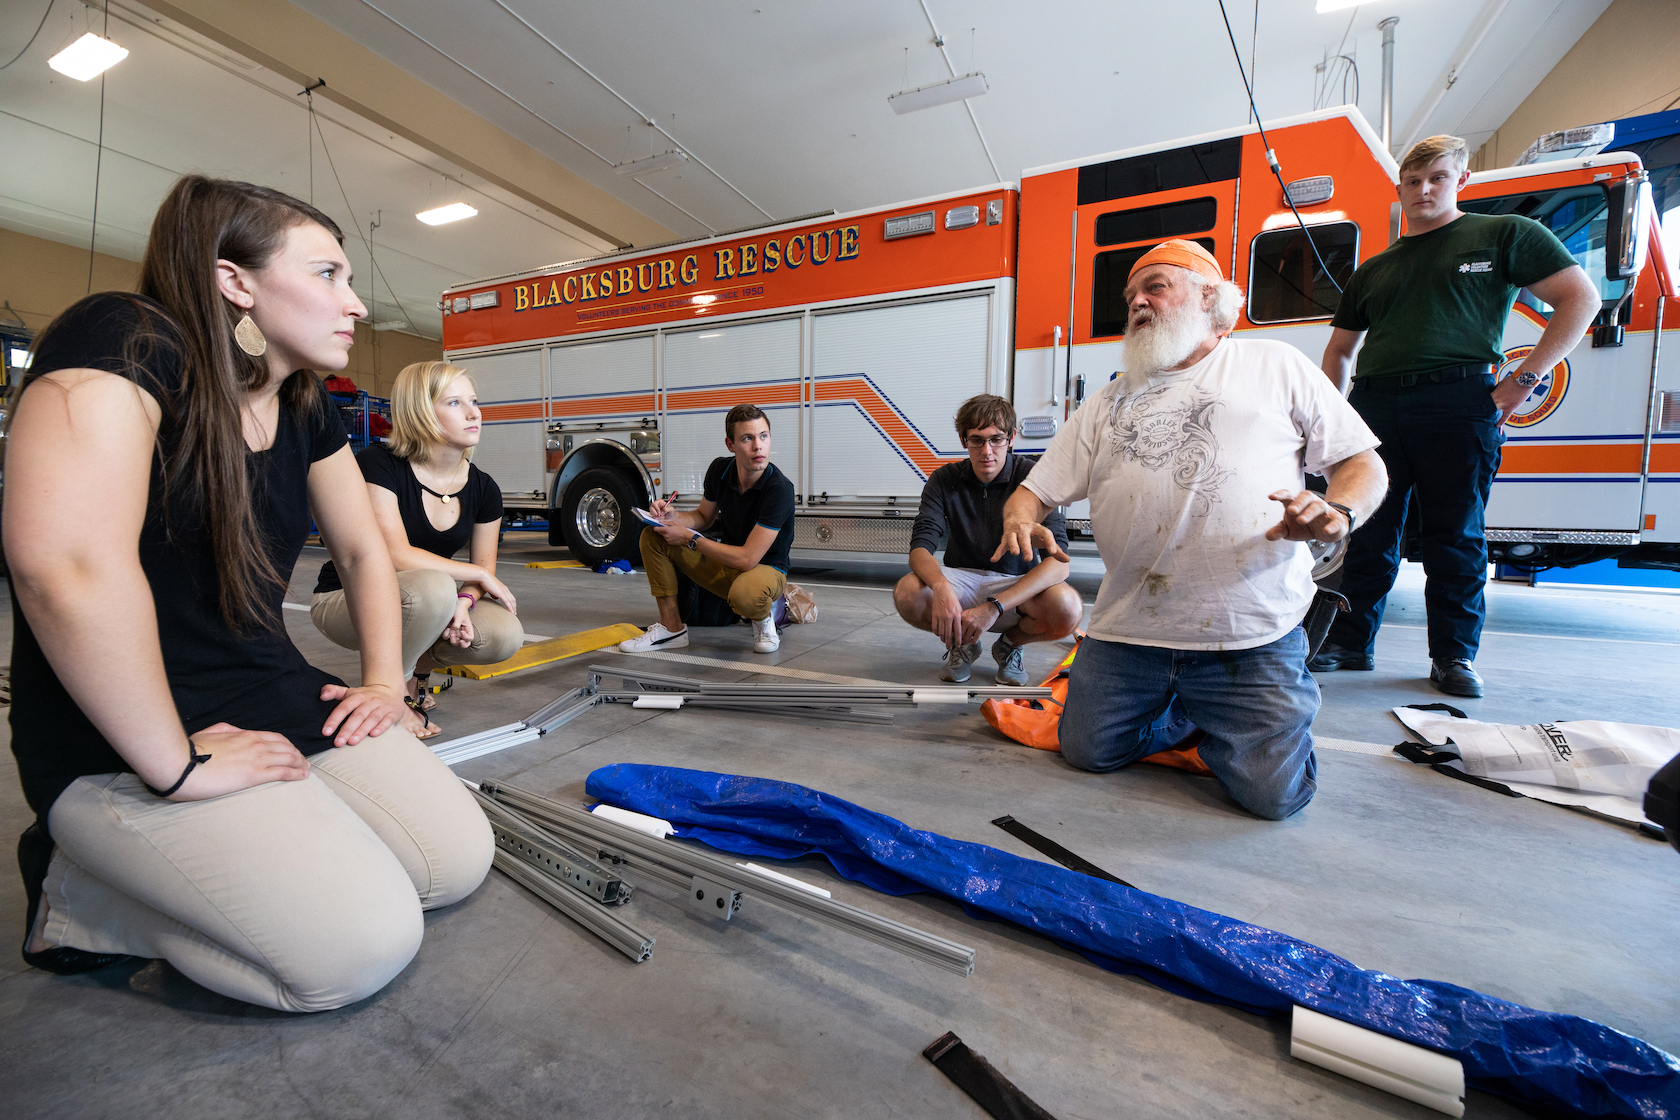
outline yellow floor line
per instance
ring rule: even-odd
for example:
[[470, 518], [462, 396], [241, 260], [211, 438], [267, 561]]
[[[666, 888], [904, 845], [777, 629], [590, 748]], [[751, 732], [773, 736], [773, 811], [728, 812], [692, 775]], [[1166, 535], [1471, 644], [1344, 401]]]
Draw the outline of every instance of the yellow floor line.
[[450, 666], [442, 668], [441, 672], [477, 680], [482, 680], [544, 665], [581, 654], [605, 648], [642, 634], [642, 628], [626, 623], [619, 623], [527, 645], [507, 660], [495, 664]]
[[583, 563], [573, 560], [564, 560], [562, 561], [543, 561], [526, 563], [525, 567], [531, 569], [554, 569], [563, 568], [580, 569], [585, 567]]

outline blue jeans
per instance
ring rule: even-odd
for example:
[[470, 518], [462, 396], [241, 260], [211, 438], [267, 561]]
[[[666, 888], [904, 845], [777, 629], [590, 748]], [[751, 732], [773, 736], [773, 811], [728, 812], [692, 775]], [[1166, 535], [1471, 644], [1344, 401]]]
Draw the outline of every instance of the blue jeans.
[[1310, 726], [1320, 706], [1319, 687], [1305, 668], [1308, 640], [1299, 626], [1279, 640], [1253, 649], [1230, 651], [1189, 651], [1084, 639], [1073, 662], [1066, 705], [1059, 727], [1061, 754], [1073, 767], [1107, 772], [1174, 745], [1195, 727], [1206, 733], [1198, 751], [1227, 794], [1256, 816], [1281, 821], [1305, 806], [1316, 792], [1316, 763]]
[[1491, 374], [1440, 384], [1423, 379], [1411, 386], [1401, 386], [1399, 377], [1355, 382], [1349, 401], [1383, 443], [1377, 450], [1388, 470], [1390, 488], [1387, 499], [1350, 539], [1340, 586], [1352, 609], [1337, 615], [1327, 640], [1343, 648], [1370, 653], [1399, 568], [1402, 537], [1411, 492], [1415, 488], [1420, 517], [1420, 557], [1426, 574], [1425, 595], [1429, 655], [1433, 660], [1475, 659], [1485, 618], [1486, 551], [1484, 510], [1499, 463], [1504, 436], [1490, 394], [1495, 378]]

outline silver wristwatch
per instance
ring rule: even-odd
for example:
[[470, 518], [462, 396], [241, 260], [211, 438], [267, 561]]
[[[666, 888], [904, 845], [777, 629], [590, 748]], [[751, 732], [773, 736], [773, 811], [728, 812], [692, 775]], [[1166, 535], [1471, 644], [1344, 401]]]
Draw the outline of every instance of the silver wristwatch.
[[1533, 388], [1541, 381], [1542, 377], [1540, 373], [1530, 370], [1522, 370], [1514, 375], [1514, 379], [1519, 386], [1529, 389]]

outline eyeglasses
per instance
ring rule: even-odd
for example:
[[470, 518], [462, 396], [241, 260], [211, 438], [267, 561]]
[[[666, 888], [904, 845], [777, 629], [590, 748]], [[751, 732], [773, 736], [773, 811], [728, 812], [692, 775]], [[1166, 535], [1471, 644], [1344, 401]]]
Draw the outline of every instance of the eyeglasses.
[[977, 450], [988, 446], [994, 450], [1003, 448], [1009, 444], [1011, 437], [1003, 435], [983, 438], [978, 436], [969, 437], [964, 441], [969, 448]]

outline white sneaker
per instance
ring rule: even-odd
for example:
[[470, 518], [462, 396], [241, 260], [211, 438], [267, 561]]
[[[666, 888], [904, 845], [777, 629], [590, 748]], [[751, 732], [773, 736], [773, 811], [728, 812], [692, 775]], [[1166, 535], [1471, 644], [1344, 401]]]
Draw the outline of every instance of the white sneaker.
[[673, 634], [659, 623], [655, 623], [642, 634], [637, 637], [619, 643], [618, 648], [621, 652], [635, 653], [659, 649], [676, 649], [685, 648], [688, 644], [688, 629], [686, 628]]
[[779, 649], [779, 635], [772, 616], [752, 622], [754, 637], [754, 651], [761, 654], [767, 654], [775, 652]]

